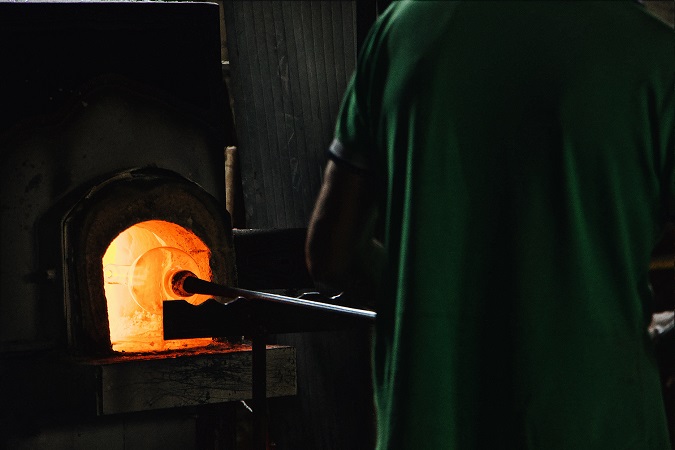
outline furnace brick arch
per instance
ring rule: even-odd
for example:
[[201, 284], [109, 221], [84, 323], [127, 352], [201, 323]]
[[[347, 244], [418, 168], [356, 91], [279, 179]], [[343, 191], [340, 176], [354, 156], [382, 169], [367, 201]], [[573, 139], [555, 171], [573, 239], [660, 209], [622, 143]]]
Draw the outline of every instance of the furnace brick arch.
[[120, 173], [93, 187], [66, 215], [63, 228], [63, 237], [65, 314], [70, 348], [75, 354], [93, 355], [111, 353], [111, 348], [107, 310], [101, 264], [102, 258], [111, 241], [123, 231], [137, 223], [155, 220], [167, 221], [189, 230], [202, 240], [211, 251], [210, 266], [214, 282], [232, 285], [236, 283], [236, 271], [229, 214], [213, 197], [194, 183], [170, 171], [154, 168], [145, 168]]

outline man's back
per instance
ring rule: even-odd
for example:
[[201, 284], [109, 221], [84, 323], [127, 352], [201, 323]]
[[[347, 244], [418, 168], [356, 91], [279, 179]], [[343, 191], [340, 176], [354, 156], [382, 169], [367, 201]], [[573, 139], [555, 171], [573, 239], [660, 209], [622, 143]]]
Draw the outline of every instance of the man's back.
[[375, 357], [375, 391], [382, 448], [422, 448], [663, 449], [669, 447], [658, 375], [646, 331], [650, 297], [647, 280], [650, 252], [665, 224], [667, 203], [675, 198], [673, 140], [673, 85], [672, 33], [630, 2], [541, 2], [427, 2], [394, 6], [374, 28], [338, 123], [336, 139], [371, 166], [384, 191], [385, 246], [389, 252], [391, 288], [379, 308]]

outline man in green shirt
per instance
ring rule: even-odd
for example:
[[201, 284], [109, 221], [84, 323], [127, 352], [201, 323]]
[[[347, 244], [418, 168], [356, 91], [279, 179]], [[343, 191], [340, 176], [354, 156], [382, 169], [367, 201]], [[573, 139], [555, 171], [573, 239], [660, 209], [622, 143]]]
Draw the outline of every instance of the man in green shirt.
[[308, 231], [307, 254], [309, 268], [317, 280], [343, 288], [365, 277], [380, 281], [378, 266], [385, 267], [379, 285], [373, 371], [378, 423], [378, 448], [465, 449], [667, 449], [669, 445], [658, 372], [647, 328], [651, 315], [648, 270], [650, 254], [672, 212], [675, 190], [673, 95], [675, 66], [672, 31], [633, 2], [443, 2], [396, 3], [378, 20], [365, 43], [341, 109], [323, 185]]

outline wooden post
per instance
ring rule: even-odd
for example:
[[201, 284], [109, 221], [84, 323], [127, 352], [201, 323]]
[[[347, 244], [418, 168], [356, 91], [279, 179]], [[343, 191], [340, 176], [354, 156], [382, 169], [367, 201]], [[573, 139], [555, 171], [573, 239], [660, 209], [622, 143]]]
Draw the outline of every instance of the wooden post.
[[225, 149], [225, 186], [226, 208], [230, 215], [233, 228], [245, 228], [245, 215], [240, 167], [237, 147], [230, 146]]

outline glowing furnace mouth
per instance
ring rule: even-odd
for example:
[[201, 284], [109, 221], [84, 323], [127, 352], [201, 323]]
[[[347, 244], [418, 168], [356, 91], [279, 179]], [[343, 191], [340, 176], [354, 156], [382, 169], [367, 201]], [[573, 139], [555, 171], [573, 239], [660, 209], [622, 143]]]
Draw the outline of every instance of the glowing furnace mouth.
[[190, 295], [182, 296], [174, 292], [171, 286], [172, 276], [181, 271], [188, 270], [200, 278], [211, 281], [212, 275], [209, 264], [210, 252], [207, 246], [192, 232], [176, 224], [164, 221], [154, 220], [139, 223], [125, 230], [114, 239], [103, 256], [102, 273], [107, 304], [111, 343], [114, 351], [152, 351], [201, 346], [211, 343], [211, 339], [195, 339], [180, 341], [164, 341], [162, 325], [162, 301], [182, 299], [198, 305], [210, 297], [203, 295]]

